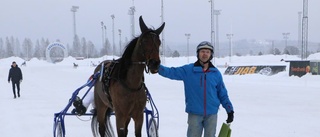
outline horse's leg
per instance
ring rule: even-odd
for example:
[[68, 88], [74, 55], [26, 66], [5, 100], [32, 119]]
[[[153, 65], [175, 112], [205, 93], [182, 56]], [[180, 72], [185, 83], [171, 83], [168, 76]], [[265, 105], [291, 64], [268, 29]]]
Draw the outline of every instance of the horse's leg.
[[134, 114], [133, 118], [135, 125], [135, 136], [137, 137], [141, 137], [142, 136], [141, 133], [143, 122], [143, 113], [140, 113], [135, 115]]
[[125, 130], [126, 128], [126, 137], [128, 134], [128, 126], [130, 122], [131, 118], [128, 118], [125, 124], [126, 125]]
[[116, 122], [118, 137], [126, 137], [128, 132], [128, 126], [127, 122], [128, 124], [130, 120], [130, 117], [118, 114], [116, 114]]
[[97, 85], [101, 83], [97, 83], [94, 90], [95, 94], [94, 98], [97, 114], [97, 120], [99, 124], [99, 133], [101, 137], [104, 137], [105, 136], [106, 122], [106, 116], [107, 106], [104, 105], [101, 99], [98, 94], [99, 90], [102, 90]]
[[106, 124], [106, 108], [108, 107], [99, 107], [101, 108], [97, 109], [97, 120], [99, 124], [99, 132], [101, 137], [104, 137], [105, 136]]

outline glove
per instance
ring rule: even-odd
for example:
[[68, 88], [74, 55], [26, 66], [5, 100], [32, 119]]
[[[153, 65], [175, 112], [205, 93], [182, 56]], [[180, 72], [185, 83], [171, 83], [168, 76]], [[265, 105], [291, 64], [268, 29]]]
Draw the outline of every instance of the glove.
[[232, 111], [228, 113], [228, 117], [226, 121], [228, 123], [229, 123], [233, 122], [234, 116], [234, 111], [232, 109]]

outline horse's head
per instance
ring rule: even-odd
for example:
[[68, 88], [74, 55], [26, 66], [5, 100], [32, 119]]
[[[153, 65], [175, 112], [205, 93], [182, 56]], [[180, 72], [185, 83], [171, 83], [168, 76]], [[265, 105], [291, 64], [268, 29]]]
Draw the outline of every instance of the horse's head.
[[142, 18], [142, 16], [140, 16], [139, 20], [140, 28], [142, 33], [140, 37], [140, 45], [143, 51], [142, 50], [142, 55], [146, 63], [148, 70], [153, 74], [158, 72], [158, 69], [160, 65], [160, 59], [159, 50], [161, 43], [159, 36], [163, 29], [164, 29], [165, 23], [164, 23], [157, 29], [156, 30], [150, 29], [147, 27]]

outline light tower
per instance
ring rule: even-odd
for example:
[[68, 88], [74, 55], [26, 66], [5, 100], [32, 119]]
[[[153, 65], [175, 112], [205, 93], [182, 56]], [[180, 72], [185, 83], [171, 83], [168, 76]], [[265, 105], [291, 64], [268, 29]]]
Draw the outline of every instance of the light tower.
[[289, 50], [287, 48], [287, 41], [289, 37], [287, 36], [291, 34], [288, 32], [284, 32], [286, 33], [281, 33], [283, 34], [283, 38], [285, 41], [285, 50]]
[[115, 44], [115, 38], [114, 34], [115, 36], [114, 27], [114, 18], [115, 18], [114, 14], [111, 15], [112, 21], [112, 35], [113, 39], [112, 52], [113, 58], [114, 58]]
[[[165, 63], [166, 50], [165, 35], [165, 30], [163, 30], [161, 34], [161, 40], [162, 38], [161, 42], [162, 46], [161, 45], [162, 49], [162, 58], [161, 60], [164, 65]], [[161, 0], [161, 24], [165, 23], [164, 22], [164, 7], [163, 0]]]
[[302, 53], [301, 58], [302, 60], [307, 58], [307, 54], [308, 40], [308, 0], [303, 0], [303, 11], [302, 26], [302, 48], [301, 55]]
[[73, 22], [74, 34], [74, 38], [76, 35], [76, 15], [75, 14], [79, 8], [78, 6], [72, 6], [71, 11], [72, 13], [73, 11]]
[[215, 36], [214, 32], [215, 34], [214, 27], [214, 0], [209, 0], [209, 1], [211, 4], [211, 45], [212, 43], [215, 48], [214, 38], [215, 40]]
[[[211, 4], [211, 33], [210, 31], [211, 37], [211, 43], [213, 46], [214, 48], [215, 46], [215, 38], [214, 23], [214, 0], [209, 0], [209, 1]], [[215, 54], [212, 56], [214, 56], [213, 63], [215, 66]]]
[[104, 39], [106, 43], [107, 40], [107, 28], [105, 24], [104, 27], [105, 36]]
[[189, 41], [191, 34], [190, 33], [186, 33], [185, 35], [187, 39], [187, 63], [189, 63]]
[[119, 55], [121, 55], [122, 48], [122, 44], [120, 43], [122, 43], [121, 36], [121, 29], [118, 29], [119, 35]]
[[217, 57], [221, 56], [218, 54], [220, 54], [219, 43], [219, 26], [218, 17], [221, 13], [221, 10], [214, 10], [214, 15], [216, 15], [216, 35], [215, 46], [215, 50], [216, 48], [215, 53], [216, 57]]
[[133, 39], [135, 35], [135, 23], [133, 22], [135, 22], [134, 18], [135, 8], [133, 5], [131, 8], [130, 6], [128, 13], [130, 15], [130, 19], [131, 25], [130, 23], [131, 33], [131, 38]]
[[101, 21], [101, 25], [102, 33], [102, 47], [104, 47], [105, 38], [104, 33], [104, 25], [103, 21]]
[[302, 35], [301, 37], [302, 31], [302, 25], [301, 27], [302, 23], [302, 13], [300, 10], [298, 13], [298, 42], [297, 46], [299, 47], [300, 45], [302, 51], [302, 45], [301, 41]]
[[232, 40], [233, 34], [227, 34], [226, 35], [228, 40], [229, 38], [229, 50], [230, 48], [229, 57], [229, 62], [231, 62], [232, 52]]

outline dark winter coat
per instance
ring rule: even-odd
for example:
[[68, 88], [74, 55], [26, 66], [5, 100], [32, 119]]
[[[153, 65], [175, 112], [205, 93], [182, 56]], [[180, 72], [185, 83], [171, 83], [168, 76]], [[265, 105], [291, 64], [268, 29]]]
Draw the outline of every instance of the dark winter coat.
[[218, 69], [216, 68], [210, 62], [210, 66], [207, 71], [203, 71], [202, 67], [198, 60], [197, 62], [179, 67], [171, 67], [171, 68], [160, 65], [159, 72], [160, 75], [174, 80], [182, 80], [184, 83], [185, 94], [186, 112], [194, 114], [203, 115], [217, 114], [220, 104], [225, 108], [228, 113], [233, 111], [233, 106], [229, 99], [226, 88], [223, 81], [222, 76]]
[[9, 70], [8, 81], [12, 80], [10, 81], [14, 82], [18, 82], [23, 79], [22, 73], [20, 68], [19, 68], [17, 64], [16, 67], [13, 67], [11, 64], [11, 69]]

